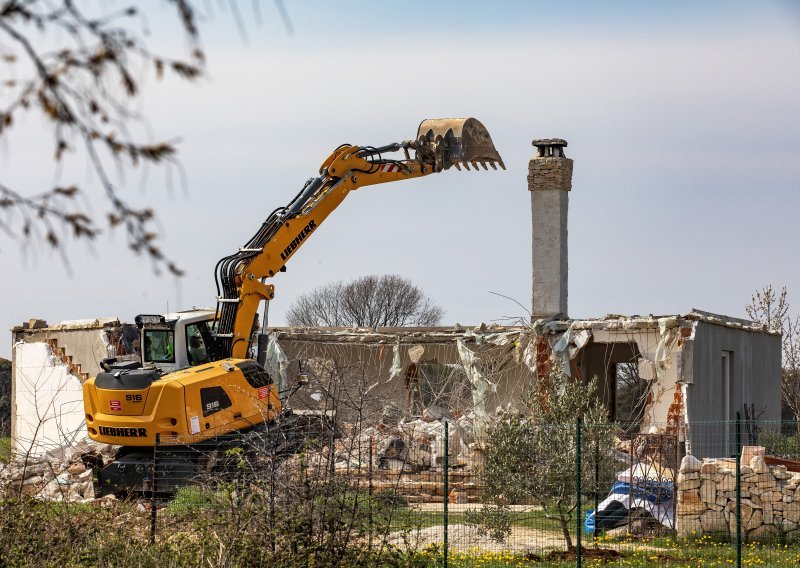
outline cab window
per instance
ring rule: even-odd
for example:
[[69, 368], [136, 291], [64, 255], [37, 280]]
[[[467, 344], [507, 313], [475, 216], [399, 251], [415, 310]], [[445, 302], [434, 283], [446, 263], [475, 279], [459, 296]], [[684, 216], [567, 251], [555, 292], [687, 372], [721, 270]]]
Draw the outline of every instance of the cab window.
[[175, 361], [174, 348], [174, 334], [172, 330], [144, 330], [144, 360], [148, 362], [163, 363], [170, 363]]
[[190, 365], [197, 365], [209, 362], [210, 359], [205, 338], [209, 336], [205, 322], [200, 322], [196, 324], [191, 324], [186, 327], [186, 340], [188, 360]]

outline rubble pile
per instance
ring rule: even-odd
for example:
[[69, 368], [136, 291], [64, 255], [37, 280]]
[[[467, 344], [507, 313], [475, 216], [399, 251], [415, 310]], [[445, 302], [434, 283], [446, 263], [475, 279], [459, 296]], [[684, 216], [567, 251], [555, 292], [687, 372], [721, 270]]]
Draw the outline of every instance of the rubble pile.
[[[470, 413], [455, 417], [442, 408], [433, 406], [426, 408], [421, 418], [409, 419], [390, 405], [385, 410], [377, 425], [364, 428], [355, 433], [355, 424], [347, 424], [340, 427], [341, 435], [335, 440], [333, 448], [333, 468], [337, 475], [352, 477], [365, 483], [371, 478], [374, 491], [390, 491], [402, 495], [411, 503], [439, 503], [445, 500], [444, 487], [445, 422], [449, 422], [448, 451], [448, 501], [455, 503], [479, 503], [483, 488], [480, 481], [480, 471], [484, 461], [484, 452], [479, 441], [475, 439], [475, 416]], [[283, 466], [285, 474], [303, 467], [309, 473], [329, 470], [329, 449], [323, 447], [314, 452], [308, 452], [301, 456], [292, 456]], [[494, 419], [503, 413], [498, 412]]]
[[[701, 461], [689, 455], [682, 460], [678, 478], [677, 531], [680, 536], [704, 533], [728, 532], [732, 535], [736, 535], [736, 495], [735, 460], [723, 459], [719, 460], [707, 459]], [[750, 540], [762, 539], [797, 530], [800, 526], [800, 473], [789, 472], [784, 465], [769, 466], [762, 455], [752, 456], [749, 463], [740, 465], [741, 483], [741, 519], [742, 533]]]
[[92, 502], [96, 501], [95, 497], [92, 466], [99, 466], [109, 463], [114, 457], [117, 447], [107, 444], [98, 444], [88, 439], [74, 446], [51, 452], [40, 458], [13, 461], [0, 470], [0, 490], [21, 491], [22, 495], [50, 501]]

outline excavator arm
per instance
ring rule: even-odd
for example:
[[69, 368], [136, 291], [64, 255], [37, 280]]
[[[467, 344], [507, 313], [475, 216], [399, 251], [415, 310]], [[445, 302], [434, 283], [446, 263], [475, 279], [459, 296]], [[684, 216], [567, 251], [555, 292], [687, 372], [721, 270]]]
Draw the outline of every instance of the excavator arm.
[[[220, 260], [216, 267], [218, 299], [218, 317], [215, 350], [216, 358], [246, 358], [260, 301], [274, 298], [274, 286], [265, 282], [286, 267], [286, 263], [334, 209], [338, 207], [350, 192], [361, 187], [416, 178], [443, 171], [455, 166], [458, 170], [483, 167], [505, 167], [484, 126], [474, 118], [460, 119], [428, 119], [420, 124], [416, 139], [377, 148], [343, 145], [336, 149], [321, 166], [319, 176], [308, 180], [303, 188], [287, 206], [273, 211], [250, 241], [235, 253]], [[403, 159], [389, 159], [384, 154], [403, 151]]]

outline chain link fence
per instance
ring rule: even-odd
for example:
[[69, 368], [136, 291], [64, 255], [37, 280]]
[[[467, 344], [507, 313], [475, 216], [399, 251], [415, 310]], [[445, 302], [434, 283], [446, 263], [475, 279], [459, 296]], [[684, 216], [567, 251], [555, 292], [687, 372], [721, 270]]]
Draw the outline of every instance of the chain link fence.
[[[286, 440], [284, 433], [264, 428], [219, 438], [212, 443], [173, 439], [162, 441], [153, 454], [151, 484], [138, 498], [151, 515], [150, 540], [156, 541], [182, 535], [213, 535], [221, 548], [234, 554], [238, 547], [265, 564], [282, 565], [303, 557], [309, 566], [338, 565], [487, 566], [590, 566], [594, 565], [655, 566], [734, 565], [797, 566], [800, 562], [800, 453], [795, 424], [739, 421], [689, 424], [679, 432], [622, 435], [615, 424], [548, 424], [531, 429], [521, 417], [511, 416], [491, 426], [485, 445], [471, 449], [468, 460], [452, 447], [460, 444], [458, 429], [445, 419], [424, 430], [407, 432], [403, 443], [358, 425], [306, 420], [300, 442]], [[430, 461], [423, 468], [414, 452], [428, 452]]]

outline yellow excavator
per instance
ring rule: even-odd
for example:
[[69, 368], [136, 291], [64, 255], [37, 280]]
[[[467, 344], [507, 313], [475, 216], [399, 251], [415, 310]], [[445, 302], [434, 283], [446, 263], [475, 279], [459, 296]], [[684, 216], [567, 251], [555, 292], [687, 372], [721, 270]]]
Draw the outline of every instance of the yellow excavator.
[[[209, 445], [231, 432], [259, 432], [280, 423], [284, 430], [292, 427], [292, 419], [281, 413], [281, 395], [272, 376], [256, 361], [250, 358], [259, 305], [274, 298], [274, 286], [265, 282], [286, 268], [286, 263], [353, 190], [366, 186], [417, 178], [451, 169], [505, 168], [486, 128], [475, 118], [423, 120], [415, 139], [378, 147], [342, 144], [321, 165], [319, 176], [309, 179], [288, 206], [275, 209], [245, 246], [218, 262], [215, 269], [218, 295], [216, 312], [208, 310], [207, 321], [139, 315], [136, 322], [142, 331], [142, 356], [139, 362], [104, 361], [104, 371], [84, 383], [83, 396], [89, 437], [95, 441], [122, 446], [113, 462], [99, 469], [96, 476], [100, 493], [141, 491], [148, 488], [155, 446]], [[160, 491], [169, 492], [195, 475], [198, 465], [173, 456], [166, 467], [181, 474], [159, 482]], [[399, 160], [386, 155], [402, 151]]]

